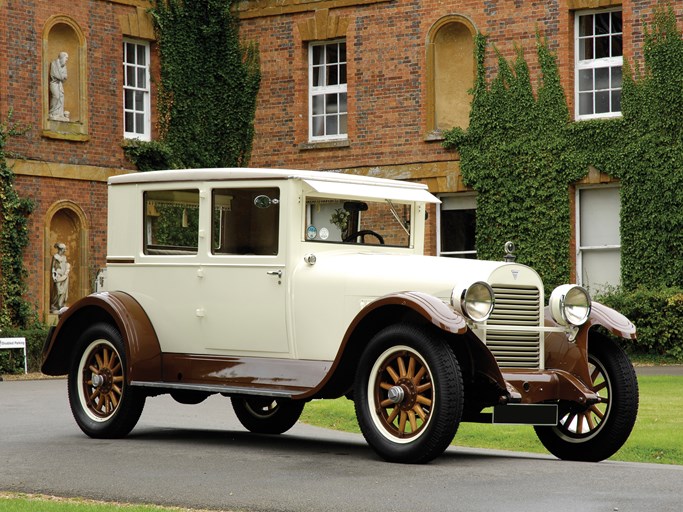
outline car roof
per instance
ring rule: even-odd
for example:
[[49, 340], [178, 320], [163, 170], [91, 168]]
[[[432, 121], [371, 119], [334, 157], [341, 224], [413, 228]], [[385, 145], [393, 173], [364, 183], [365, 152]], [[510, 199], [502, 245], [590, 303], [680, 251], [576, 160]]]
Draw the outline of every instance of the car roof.
[[[315, 190], [328, 193], [331, 189], [336, 188], [350, 192], [354, 195], [383, 197], [379, 191], [379, 187], [390, 187], [396, 194], [390, 194], [383, 196], [394, 200], [401, 198], [429, 202], [440, 202], [437, 198], [430, 194], [425, 184], [366, 176], [348, 174], [331, 171], [313, 171], [259, 168], [210, 168], [208, 169], [188, 169], [139, 172], [109, 177], [108, 184], [113, 185], [176, 182], [193, 182], [247, 180], [296, 179], [303, 180]], [[352, 193], [350, 189], [356, 189], [357, 193]], [[369, 192], [374, 189], [374, 193]]]

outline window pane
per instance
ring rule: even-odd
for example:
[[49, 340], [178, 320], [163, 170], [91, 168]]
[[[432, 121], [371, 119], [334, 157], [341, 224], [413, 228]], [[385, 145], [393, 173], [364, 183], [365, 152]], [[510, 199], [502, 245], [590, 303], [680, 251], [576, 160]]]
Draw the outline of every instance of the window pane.
[[593, 70], [591, 69], [579, 70], [579, 91], [593, 91]]
[[610, 13], [601, 13], [595, 15], [595, 34], [597, 35], [608, 34], [610, 29]]
[[622, 87], [622, 67], [620, 66], [611, 68], [611, 87], [616, 89]]
[[611, 42], [612, 46], [611, 51], [611, 57], [619, 57], [623, 56], [623, 46], [622, 41], [623, 36], [621, 35], [611, 36]]
[[326, 135], [336, 135], [339, 133], [338, 126], [338, 120], [337, 116], [326, 116]]
[[450, 252], [475, 251], [476, 220], [476, 209], [464, 209], [462, 210], [442, 210], [441, 215], [441, 252]]
[[596, 68], [595, 71], [595, 90], [608, 89], [609, 87], [609, 82], [610, 68]]
[[339, 43], [339, 62], [346, 62], [346, 43]]
[[324, 51], [323, 53], [324, 47], [321, 45], [314, 45], [313, 48], [313, 65], [320, 65], [324, 63]]
[[199, 210], [199, 193], [195, 190], [168, 190], [156, 192], [148, 192], [144, 193], [145, 237], [145, 254], [166, 255], [197, 254]]
[[597, 188], [583, 189], [579, 190], [580, 210], [580, 247], [597, 247], [609, 245], [620, 245], [620, 196], [619, 189], [615, 187]]
[[137, 45], [137, 64], [141, 66], [145, 66], [146, 64], [146, 50], [145, 46], [141, 45]]
[[347, 112], [347, 95], [346, 93], [342, 93], [340, 94], [339, 95], [339, 113], [343, 113]]
[[314, 67], [312, 70], [313, 75], [312, 79], [312, 83], [313, 87], [317, 87], [324, 86], [323, 80], [323, 76], [321, 72], [322, 68], [318, 67]]
[[606, 37], [595, 37], [595, 59], [606, 58], [610, 57], [610, 50], [609, 46], [610, 38], [605, 36]]
[[604, 113], [610, 113], [610, 95], [609, 91], [601, 91], [595, 93], [595, 114]]
[[135, 63], [135, 45], [131, 43], [127, 43], [124, 45], [125, 51], [124, 62], [131, 63]]
[[319, 116], [312, 118], [312, 126], [313, 136], [323, 136], [325, 135], [324, 130], [324, 118], [320, 116]]
[[593, 35], [593, 15], [585, 15], [579, 17], [579, 35], [580, 37]]
[[611, 13], [612, 33], [622, 33], [622, 11], [615, 11]]
[[579, 115], [588, 115], [593, 114], [593, 93], [579, 93]]
[[589, 60], [593, 59], [593, 38], [584, 39], [579, 41], [579, 60]]
[[338, 99], [337, 94], [326, 94], [325, 97], [325, 113], [329, 114], [338, 112]]
[[144, 114], [140, 113], [135, 115], [136, 125], [134, 132], [139, 134], [143, 134], [144, 132]]
[[621, 110], [621, 90], [615, 90], [617, 91], [612, 91], [611, 95], [612, 101], [612, 111], [615, 112], [620, 112]]
[[340, 67], [340, 73], [339, 71], [340, 77], [340, 83], [342, 84], [346, 84], [347, 82], [347, 68], [346, 64], [341, 64]]
[[127, 110], [132, 110], [134, 105], [134, 91], [130, 90], [126, 90], [124, 96], [125, 100], [124, 102], [126, 111]]
[[146, 82], [146, 68], [137, 68], [137, 87], [142, 88], [144, 88], [143, 89], [147, 87]]
[[125, 112], [124, 118], [125, 120], [125, 132], [134, 133], [135, 124], [134, 123], [134, 113], [132, 112]]
[[135, 94], [135, 110], [138, 111], [144, 111], [144, 92], [140, 91], [136, 91]]
[[342, 113], [339, 117], [339, 133], [342, 134], [346, 134], [348, 133], [347, 122], [347, 115]]
[[591, 294], [595, 294], [609, 286], [618, 286], [620, 283], [620, 249], [609, 249], [611, 250], [589, 251], [582, 252], [582, 285], [588, 288]]
[[326, 61], [327, 65], [332, 64], [339, 62], [338, 55], [338, 44], [330, 44], [325, 46], [326, 50]]
[[135, 68], [131, 66], [127, 66], [126, 69], [126, 81], [125, 85], [132, 87], [135, 87], [136, 83], [135, 78], [136, 80]]
[[312, 100], [313, 115], [322, 115], [324, 112], [324, 96], [322, 95], [316, 95], [318, 96], [313, 96]]
[[332, 66], [328, 68], [328, 80], [327, 85], [338, 85], [339, 83], [338, 71], [338, 67], [336, 66]]

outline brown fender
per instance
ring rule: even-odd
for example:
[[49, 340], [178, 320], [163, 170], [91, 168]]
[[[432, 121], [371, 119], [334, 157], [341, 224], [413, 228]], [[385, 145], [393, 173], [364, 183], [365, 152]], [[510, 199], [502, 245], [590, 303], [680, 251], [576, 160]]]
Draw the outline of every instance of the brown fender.
[[124, 292], [103, 292], [89, 295], [78, 301], [62, 314], [56, 327], [51, 329], [43, 350], [42, 372], [49, 375], [62, 375], [68, 373], [73, 357], [74, 347], [81, 333], [94, 324], [104, 322], [115, 325], [123, 338], [128, 365], [127, 375], [129, 380], [161, 380], [161, 349], [156, 333], [146, 313], [137, 301]]
[[457, 334], [465, 334], [469, 330], [464, 318], [437, 298], [421, 292], [402, 292], [382, 297], [370, 303], [359, 312], [348, 328], [330, 370], [320, 384], [299, 398], [320, 397], [335, 397], [343, 395], [351, 388], [356, 366], [367, 343], [375, 334], [388, 325], [410, 318], [431, 324], [448, 333]]
[[[636, 328], [625, 316], [610, 308], [597, 302], [592, 302], [591, 313], [588, 320], [580, 329], [574, 342], [570, 342], [564, 333], [552, 333], [546, 336], [545, 340], [546, 362], [546, 368], [554, 368], [563, 370], [578, 376], [585, 382], [590, 382], [590, 377], [588, 369], [588, 341], [590, 329], [600, 326], [617, 336], [627, 339], [636, 339]], [[545, 309], [545, 324], [551, 326], [558, 326], [552, 319], [549, 308]]]

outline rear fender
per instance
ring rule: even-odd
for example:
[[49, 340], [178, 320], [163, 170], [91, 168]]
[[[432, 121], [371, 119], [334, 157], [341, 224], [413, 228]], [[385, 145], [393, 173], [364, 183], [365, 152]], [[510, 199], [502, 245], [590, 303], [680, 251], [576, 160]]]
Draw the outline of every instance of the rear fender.
[[156, 333], [147, 315], [138, 302], [129, 295], [122, 292], [104, 292], [92, 294], [80, 300], [71, 306], [61, 315], [57, 326], [51, 329], [43, 350], [43, 362], [40, 370], [47, 375], [63, 375], [68, 373], [74, 356], [73, 351], [79, 337], [89, 326], [102, 322], [115, 325], [123, 338], [128, 366], [127, 371], [128, 380], [161, 380], [161, 350]]

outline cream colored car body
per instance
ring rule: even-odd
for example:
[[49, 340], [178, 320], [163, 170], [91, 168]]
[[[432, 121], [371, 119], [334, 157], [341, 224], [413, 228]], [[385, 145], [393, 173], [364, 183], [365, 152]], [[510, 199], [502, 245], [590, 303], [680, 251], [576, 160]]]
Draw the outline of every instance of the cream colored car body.
[[[176, 353], [287, 358], [333, 361], [352, 321], [367, 304], [384, 295], [405, 291], [421, 291], [449, 303], [454, 288], [464, 288], [473, 281], [535, 287], [543, 298], [543, 285], [536, 272], [525, 266], [511, 263], [428, 257], [423, 255], [426, 202], [439, 202], [423, 185], [354, 176], [298, 171], [257, 170], [189, 170], [127, 175], [110, 178], [110, 194], [107, 280], [103, 290], [123, 290], [138, 301], [151, 320], [164, 353]], [[393, 199], [411, 207], [411, 237], [407, 247], [309, 241], [306, 236], [306, 199], [309, 195], [325, 199], [340, 197], [359, 201]], [[218, 255], [211, 252], [211, 199], [213, 189], [278, 187], [280, 191], [279, 249], [277, 255]], [[175, 190], [179, 188], [199, 190], [199, 235], [197, 253], [192, 255], [146, 255], [143, 245], [143, 193], [151, 191]], [[539, 308], [536, 326], [543, 325], [543, 309]], [[540, 338], [538, 367], [542, 367], [542, 342]], [[486, 331], [480, 327], [475, 333], [485, 341]]]

